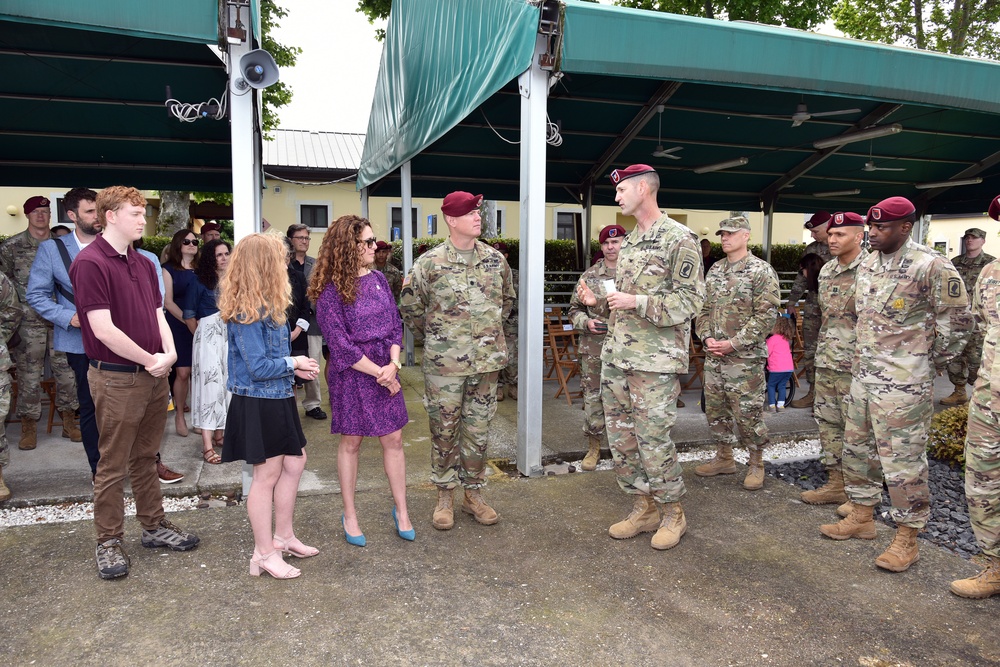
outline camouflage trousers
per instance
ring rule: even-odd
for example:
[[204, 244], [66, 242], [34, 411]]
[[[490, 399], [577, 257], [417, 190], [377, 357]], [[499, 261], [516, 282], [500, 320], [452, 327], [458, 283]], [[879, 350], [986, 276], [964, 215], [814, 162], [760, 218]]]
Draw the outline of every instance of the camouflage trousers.
[[985, 554], [1000, 557], [1000, 416], [985, 405], [974, 400], [970, 403], [965, 454], [966, 463], [965, 486], [971, 524], [979, 545]]
[[76, 394], [75, 376], [69, 366], [65, 353], [52, 350], [52, 328], [33, 323], [23, 323], [18, 330], [22, 341], [11, 353], [17, 370], [18, 392], [16, 415], [20, 418], [39, 420], [41, 413], [41, 383], [43, 376], [46, 353], [49, 353], [51, 371], [56, 381], [56, 406], [59, 411], [76, 410], [79, 406]]
[[497, 372], [465, 376], [438, 376], [425, 374], [425, 392], [423, 402], [428, 415], [432, 441], [431, 466], [431, 481], [440, 488], [453, 489], [460, 485], [467, 489], [482, 488], [486, 483], [486, 460], [489, 423], [496, 411]]
[[676, 402], [680, 392], [680, 382], [675, 374], [623, 370], [604, 363], [601, 374], [602, 398], [607, 427], [607, 437], [614, 461], [618, 484], [628, 494], [649, 494], [659, 503], [678, 502], [686, 492], [675, 446], [669, 433], [676, 420], [677, 413]]
[[735, 359], [720, 358], [710, 355], [705, 359], [704, 374], [705, 413], [712, 434], [717, 442], [730, 446], [745, 446], [751, 451], [762, 450], [768, 443], [768, 431], [763, 419], [766, 383], [764, 369], [765, 359]]
[[817, 423], [820, 437], [823, 464], [829, 468], [841, 468], [845, 425], [847, 416], [845, 400], [849, 394], [852, 381], [851, 372], [842, 372], [827, 368], [816, 368], [815, 387], [814, 418]]
[[801, 309], [802, 325], [803, 353], [801, 366], [805, 371], [805, 378], [813, 389], [815, 382], [815, 358], [821, 324], [821, 313], [818, 304], [807, 300]]
[[[9, 373], [3, 369], [0, 373], [0, 426], [3, 426], [10, 409], [11, 393], [11, 381]], [[0, 428], [0, 466], [5, 468], [9, 466], [8, 442], [5, 434], [6, 428]]]
[[867, 506], [877, 506], [881, 499], [883, 479], [887, 485], [892, 506], [890, 515], [898, 525], [922, 529], [930, 517], [926, 447], [933, 410], [931, 383], [904, 385], [866, 384], [853, 380], [847, 402], [847, 418], [844, 435], [843, 466], [846, 492], [851, 502]]
[[602, 398], [601, 379], [602, 363], [599, 355], [592, 355], [580, 353], [579, 357], [580, 363], [580, 383], [583, 396], [583, 409], [585, 418], [583, 429], [584, 435], [588, 437], [594, 436], [606, 440], [605, 416]]
[[497, 383], [498, 387], [517, 386], [518, 382], [518, 353], [517, 349], [518, 339], [516, 335], [506, 335], [505, 338], [506, 347], [508, 352], [508, 362], [506, 366], [499, 371]]
[[972, 333], [968, 342], [962, 353], [953, 358], [947, 365], [947, 371], [949, 379], [955, 386], [962, 387], [966, 384], [975, 385], [978, 371], [981, 365], [985, 332], [978, 326], [977, 330]]

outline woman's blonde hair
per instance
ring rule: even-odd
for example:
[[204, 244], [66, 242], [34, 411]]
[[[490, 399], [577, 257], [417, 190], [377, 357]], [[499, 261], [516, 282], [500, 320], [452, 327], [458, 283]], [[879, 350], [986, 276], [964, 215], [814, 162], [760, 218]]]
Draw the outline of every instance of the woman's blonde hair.
[[218, 304], [221, 319], [226, 322], [252, 323], [269, 317], [277, 326], [284, 326], [287, 320], [286, 312], [291, 302], [291, 288], [288, 278], [286, 261], [287, 257], [285, 245], [281, 237], [270, 234], [252, 234], [242, 239], [234, 248], [226, 271], [220, 281]]
[[339, 218], [331, 224], [324, 236], [310, 279], [308, 298], [315, 304], [328, 284], [334, 284], [345, 304], [353, 304], [356, 299], [357, 285], [362, 264], [362, 256], [358, 246], [364, 228], [372, 226], [368, 220], [355, 215], [346, 215]]

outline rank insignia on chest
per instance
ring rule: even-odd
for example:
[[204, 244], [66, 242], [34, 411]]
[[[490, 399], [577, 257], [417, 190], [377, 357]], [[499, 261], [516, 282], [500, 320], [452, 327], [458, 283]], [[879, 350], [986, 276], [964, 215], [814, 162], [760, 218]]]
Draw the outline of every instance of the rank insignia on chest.
[[831, 293], [834, 294], [838, 294], [839, 292], [839, 287], [834, 286], [834, 287], [831, 288]]
[[892, 308], [896, 310], [902, 310], [905, 304], [903, 298], [896, 298], [892, 304]]

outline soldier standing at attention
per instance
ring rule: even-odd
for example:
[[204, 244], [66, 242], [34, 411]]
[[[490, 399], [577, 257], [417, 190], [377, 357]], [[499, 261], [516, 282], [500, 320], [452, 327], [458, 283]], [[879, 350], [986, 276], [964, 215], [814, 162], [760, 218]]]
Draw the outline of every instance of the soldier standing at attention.
[[[596, 312], [582, 303], [575, 291], [571, 299], [568, 314], [576, 330], [580, 332], [578, 346], [580, 365], [580, 382], [583, 395], [585, 420], [583, 431], [588, 440], [588, 451], [581, 465], [584, 471], [594, 471], [600, 458], [600, 449], [607, 441], [605, 418], [601, 395], [601, 354], [608, 327], [606, 319], [599, 318]], [[621, 244], [627, 230], [618, 225], [610, 225], [601, 230], [599, 237], [603, 257], [581, 275], [580, 281], [587, 285], [599, 300], [607, 298], [606, 281], [614, 283]]]
[[[977, 576], [951, 582], [951, 592], [962, 597], [978, 599], [1000, 594], [1000, 387], [993, 383], [994, 378], [1000, 378], [1000, 371], [995, 365], [998, 361], [997, 346], [1000, 341], [1000, 262], [994, 261], [983, 269], [973, 290], [973, 307], [985, 331], [982, 361], [970, 403], [965, 452], [965, 487], [971, 523], [985, 561], [985, 567]], [[991, 203], [987, 212], [992, 219], [1000, 221], [1000, 194]]]
[[28, 199], [22, 207], [28, 219], [27, 229], [6, 239], [0, 247], [0, 269], [14, 284], [24, 313], [19, 329], [20, 343], [11, 352], [17, 371], [17, 415], [21, 420], [20, 450], [34, 450], [37, 445], [37, 421], [41, 414], [41, 389], [46, 353], [49, 353], [51, 369], [56, 381], [56, 404], [63, 423], [62, 436], [81, 443], [82, 436], [76, 421], [77, 400], [75, 378], [64, 353], [53, 350], [53, 327], [27, 303], [26, 292], [32, 266], [40, 243], [50, 238], [49, 222], [51, 217], [50, 200], [40, 195]]
[[973, 325], [965, 285], [949, 259], [909, 238], [916, 215], [914, 204], [902, 197], [891, 197], [873, 206], [868, 213], [869, 239], [873, 252], [858, 266], [856, 287], [857, 339], [844, 435], [843, 466], [846, 491], [851, 503], [851, 513], [838, 523], [820, 526], [821, 533], [835, 540], [876, 538], [873, 510], [881, 502], [882, 476], [887, 484], [897, 530], [890, 547], [874, 561], [882, 569], [901, 573], [919, 559], [916, 536], [929, 520], [930, 506], [926, 444], [933, 411], [932, 385], [936, 370], [942, 371], [949, 360], [961, 351]]
[[[516, 401], [518, 396], [518, 310], [519, 288], [519, 275], [518, 270], [510, 267], [515, 295], [515, 299], [510, 312], [504, 323], [504, 330], [506, 345], [508, 353], [508, 362], [498, 375], [497, 396], [497, 402], [505, 400], [505, 394]], [[502, 254], [509, 267], [509, 254], [507, 245], [501, 241], [495, 241], [490, 244]]]
[[[966, 385], [975, 385], [977, 372], [980, 367], [985, 330], [977, 323], [969, 338], [964, 350], [949, 363], [947, 369], [949, 379], [954, 386], [954, 392], [949, 396], [941, 400], [941, 404], [948, 406], [961, 405], [967, 402]], [[970, 228], [964, 232], [965, 253], [952, 258], [952, 263], [963, 279], [967, 292], [971, 299], [976, 282], [984, 267], [996, 258], [982, 251], [985, 244], [986, 232], [978, 228]]]
[[639, 164], [611, 172], [611, 180], [616, 186], [616, 200], [624, 215], [635, 217], [636, 227], [622, 240], [613, 290], [600, 300], [584, 281], [577, 282], [578, 300], [608, 322], [608, 332], [602, 353], [601, 385], [608, 440], [614, 458], [618, 484], [622, 490], [636, 498], [630, 515], [608, 528], [611, 538], [625, 539], [656, 530], [650, 544], [654, 549], [665, 550], [677, 546], [687, 527], [680, 500], [686, 491], [670, 431], [677, 418], [676, 402], [680, 392], [679, 375], [688, 371], [691, 322], [705, 298], [701, 253], [689, 229], [661, 212], [656, 201], [660, 178], [650, 166]]
[[828, 225], [828, 242], [830, 251], [837, 261], [827, 262], [820, 271], [818, 296], [821, 313], [821, 322], [815, 359], [816, 370], [815, 379], [816, 385], [814, 414], [819, 430], [823, 462], [828, 472], [828, 482], [818, 489], [802, 492], [801, 501], [811, 504], [846, 503], [846, 497], [841, 463], [846, 409], [844, 398], [850, 393], [851, 369], [855, 352], [857, 317], [855, 305], [855, 286], [857, 269], [868, 253], [862, 248], [864, 221], [860, 215], [848, 212], [834, 214]]
[[[22, 311], [14, 285], [4, 274], [0, 273], [0, 425], [4, 424], [10, 407], [11, 389], [11, 379], [8, 370], [13, 364], [6, 343], [17, 329], [22, 315]], [[12, 493], [3, 480], [3, 468], [9, 466], [8, 444], [5, 433], [5, 428], [0, 428], [0, 502], [10, 499]]]
[[402, 287], [403, 278], [402, 273], [390, 260], [392, 253], [392, 246], [388, 243], [384, 241], [378, 241], [376, 245], [375, 260], [374, 264], [372, 268], [382, 273], [386, 278], [395, 302], [398, 304]]
[[[793, 408], [811, 408], [814, 402], [815, 366], [814, 362], [821, 319], [817, 292], [810, 289], [804, 272], [800, 271], [795, 280], [789, 294], [787, 312], [797, 315], [796, 303], [804, 297], [802, 312], [803, 366], [806, 372], [806, 378], [810, 386], [807, 394], [802, 398], [791, 401], [789, 406]], [[827, 231], [831, 215], [824, 211], [817, 211], [803, 226], [810, 231], [814, 241], [805, 247], [803, 256], [810, 253], [817, 254], [827, 263], [832, 257], [827, 242]]]
[[718, 232], [727, 260], [716, 262], [706, 278], [706, 299], [696, 322], [696, 330], [706, 349], [704, 374], [705, 412], [713, 436], [719, 443], [713, 460], [694, 469], [699, 477], [738, 473], [732, 449], [738, 444], [747, 448], [749, 453], [749, 468], [743, 484], [747, 490], [758, 490], [764, 485], [763, 450], [768, 442], [768, 431], [763, 419], [766, 385], [764, 367], [767, 357], [766, 339], [773, 329], [780, 301], [780, 295], [777, 276], [771, 266], [749, 252], [750, 223], [744, 216], [722, 220]]
[[515, 299], [511, 271], [499, 252], [477, 239], [482, 229], [479, 210], [484, 196], [458, 191], [445, 196], [441, 209], [449, 231], [449, 239], [419, 257], [403, 283], [399, 312], [417, 341], [423, 340], [424, 403], [428, 416], [433, 444], [431, 481], [438, 487], [438, 499], [432, 521], [434, 528], [446, 531], [454, 526], [453, 491], [459, 484], [465, 489], [462, 509], [480, 523], [489, 526], [498, 522], [498, 515], [482, 498], [481, 489], [486, 483], [485, 466], [489, 423], [496, 411], [496, 389], [498, 372], [507, 364], [507, 354], [503, 326]]

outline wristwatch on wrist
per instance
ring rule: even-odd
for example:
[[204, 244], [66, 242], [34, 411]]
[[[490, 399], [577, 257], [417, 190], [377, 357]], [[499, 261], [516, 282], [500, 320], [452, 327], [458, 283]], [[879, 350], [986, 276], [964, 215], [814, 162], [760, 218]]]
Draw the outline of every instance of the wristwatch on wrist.
[[391, 359], [392, 363], [397, 367], [397, 370], [401, 370], [402, 366], [401, 362], [397, 359]]

